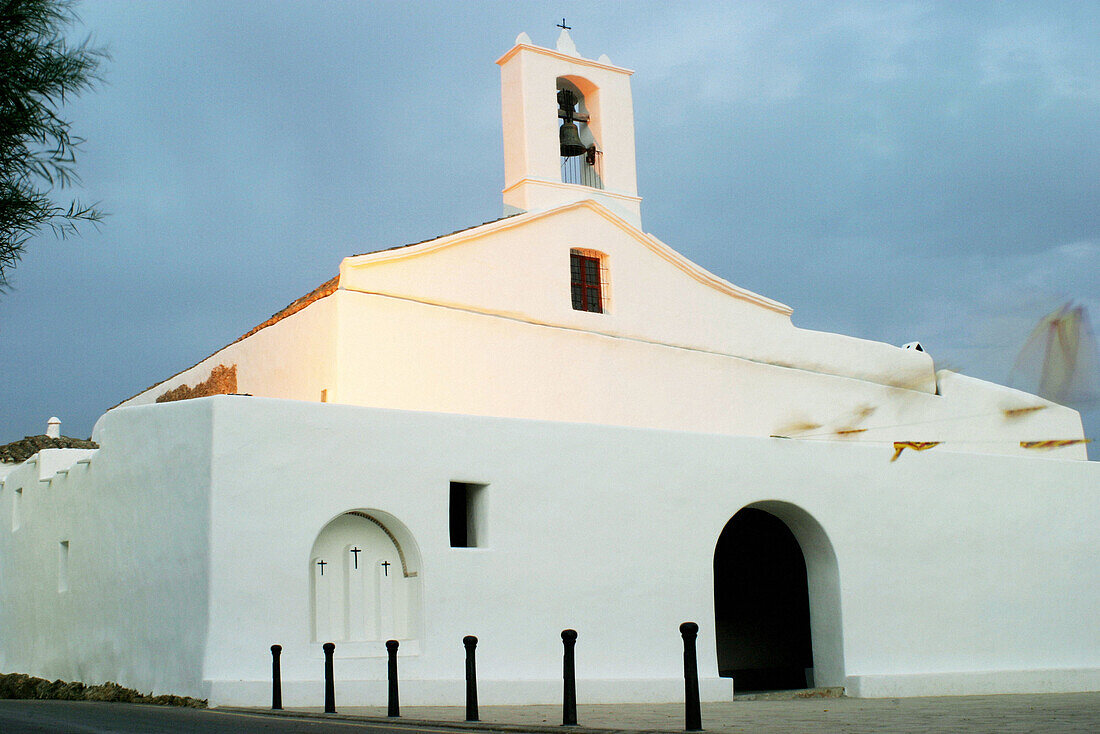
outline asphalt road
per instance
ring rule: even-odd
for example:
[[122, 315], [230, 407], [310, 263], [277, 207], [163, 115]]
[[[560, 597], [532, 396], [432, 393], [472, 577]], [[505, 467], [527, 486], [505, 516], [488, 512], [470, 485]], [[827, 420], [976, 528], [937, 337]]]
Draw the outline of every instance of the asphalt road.
[[[819, 698], [703, 703], [703, 725], [709, 734], [961, 734], [1097, 734], [1100, 730], [1100, 693], [1028, 694], [897, 699]], [[562, 734], [560, 706], [482, 706], [480, 725], [464, 724], [464, 707], [402, 707], [403, 718], [392, 723], [384, 718], [384, 707], [343, 707], [334, 719], [315, 711], [289, 711], [274, 716], [263, 710], [201, 710], [143, 705], [87, 702], [0, 700], [0, 734], [32, 734], [61, 732], [77, 734], [134, 734], [238, 732], [243, 733], [351, 733], [500, 734], [505, 731]], [[683, 704], [582, 704], [577, 708], [582, 726], [569, 734], [606, 734], [676, 732], [683, 728]]]
[[322, 732], [375, 734], [420, 732], [454, 734], [455, 729], [402, 726], [395, 727], [384, 723], [368, 724], [335, 720], [323, 721], [193, 709], [131, 704], [67, 701], [0, 700], [0, 734], [177, 734], [181, 732], [200, 734], [227, 733], [254, 734], [318, 734]]

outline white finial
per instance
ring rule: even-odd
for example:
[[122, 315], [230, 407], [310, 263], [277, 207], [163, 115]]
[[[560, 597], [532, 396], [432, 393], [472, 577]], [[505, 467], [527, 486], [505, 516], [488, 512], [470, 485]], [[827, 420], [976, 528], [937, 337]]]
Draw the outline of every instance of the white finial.
[[572, 56], [581, 57], [567, 29], [563, 28], [556, 42], [556, 50], [560, 52]]
[[533, 45], [532, 41], [529, 35], [525, 32], [521, 32], [515, 39], [515, 45]]
[[606, 53], [599, 55], [598, 62], [607, 65], [613, 65], [610, 59]]
[[60, 429], [61, 423], [60, 419], [55, 416], [49, 419], [47, 425], [46, 436], [53, 438], [60, 438]]

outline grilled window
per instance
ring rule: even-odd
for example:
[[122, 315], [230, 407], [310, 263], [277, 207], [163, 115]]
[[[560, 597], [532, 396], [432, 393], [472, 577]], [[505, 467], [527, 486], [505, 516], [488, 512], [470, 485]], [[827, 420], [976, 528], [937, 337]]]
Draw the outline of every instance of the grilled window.
[[574, 310], [602, 313], [603, 309], [601, 282], [601, 264], [599, 258], [574, 251], [571, 254], [571, 280], [572, 306]]

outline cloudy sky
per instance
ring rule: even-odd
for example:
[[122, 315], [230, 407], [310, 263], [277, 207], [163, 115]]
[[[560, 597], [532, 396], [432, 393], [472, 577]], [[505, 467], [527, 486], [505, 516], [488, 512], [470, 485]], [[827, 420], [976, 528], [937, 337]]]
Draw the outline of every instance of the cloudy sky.
[[[644, 228], [715, 274], [792, 306], [796, 325], [900, 344], [919, 339], [941, 366], [1004, 383], [1034, 324], [1069, 299], [1100, 315], [1100, 3], [670, 3], [518, 2], [298, 3], [233, 1], [132, 3], [98, 0], [80, 5], [84, 31], [111, 50], [103, 84], [65, 108], [86, 143], [79, 161], [85, 198], [112, 213], [101, 229], [64, 242], [45, 235], [33, 241], [0, 301], [0, 443], [43, 431], [49, 415], [61, 416], [65, 435], [86, 437], [103, 410], [208, 355], [336, 273], [341, 257], [434, 236], [500, 216], [503, 179], [498, 67], [493, 63], [523, 30], [539, 45], [552, 46], [564, 14], [580, 51], [633, 69], [639, 186]], [[1088, 435], [1100, 438], [1100, 405], [1082, 405]]]

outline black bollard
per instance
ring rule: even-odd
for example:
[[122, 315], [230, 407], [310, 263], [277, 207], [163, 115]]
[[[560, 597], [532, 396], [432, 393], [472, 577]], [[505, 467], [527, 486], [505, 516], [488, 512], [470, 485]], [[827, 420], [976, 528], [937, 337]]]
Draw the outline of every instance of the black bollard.
[[562, 631], [561, 635], [564, 647], [563, 670], [564, 685], [563, 706], [563, 726], [577, 726], [575, 670], [575, 656], [574, 652], [577, 636], [577, 632], [571, 628]]
[[466, 653], [465, 667], [466, 683], [466, 722], [479, 722], [478, 709], [475, 655], [475, 650], [478, 640], [476, 636], [464, 636], [463, 641]]
[[281, 691], [280, 656], [282, 649], [280, 645], [276, 644], [271, 646], [272, 660], [272, 710], [282, 710]]
[[678, 627], [683, 637], [684, 647], [685, 703], [686, 711], [686, 718], [685, 731], [702, 731], [696, 648], [696, 640], [699, 627], [695, 622], [685, 622]]
[[386, 645], [388, 653], [388, 706], [387, 717], [399, 717], [399, 703], [398, 688], [397, 665], [397, 652], [399, 645], [398, 640], [387, 640]]
[[325, 656], [325, 713], [336, 713], [335, 705], [334, 684], [333, 657], [335, 646], [333, 642], [324, 643], [323, 648]]

